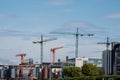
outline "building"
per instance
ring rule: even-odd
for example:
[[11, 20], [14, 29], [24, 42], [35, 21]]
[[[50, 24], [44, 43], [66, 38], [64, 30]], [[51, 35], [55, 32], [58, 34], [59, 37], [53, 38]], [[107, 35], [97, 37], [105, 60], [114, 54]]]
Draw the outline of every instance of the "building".
[[63, 76], [62, 71], [63, 68], [66, 67], [70, 66], [71, 67], [80, 67], [80, 68], [85, 64], [89, 64], [89, 63], [94, 65], [98, 67], [101, 67], [102, 63], [102, 59], [98, 58], [84, 58], [86, 57], [78, 58], [71, 58], [69, 59], [67, 55], [66, 60], [64, 60], [61, 62], [59, 58], [58, 62], [53, 63], [45, 62], [42, 64], [40, 64], [40, 69], [39, 66], [37, 71], [41, 74], [43, 74], [41, 75], [45, 77], [43, 78], [47, 78], [45, 79], [50, 78], [52, 78], [50, 77], [55, 78], [62, 77]]
[[102, 55], [103, 65], [102, 63], [103, 67], [103, 73], [107, 75], [109, 75], [113, 73], [112, 66], [112, 55], [111, 50], [104, 50]]
[[71, 66], [80, 67], [80, 69], [83, 65], [85, 61], [86, 63], [88, 60], [88, 58], [70, 58], [72, 59], [68, 59], [68, 61], [70, 64], [74, 64]]
[[112, 45], [112, 50], [110, 51], [111, 50], [107, 50], [103, 51], [103, 56], [102, 54], [103, 62], [103, 70], [104, 74], [109, 75], [119, 75], [120, 73], [120, 43], [116, 42], [113, 42]]
[[98, 67], [102, 67], [102, 59], [100, 58], [88, 58], [87, 64], [88, 63], [92, 64]]
[[120, 43], [113, 43], [112, 46], [112, 69], [113, 67], [112, 71], [113, 69], [113, 74], [116, 74], [114, 75], [119, 74], [120, 74]]
[[30, 59], [23, 60], [24, 65], [32, 65], [33, 63], [33, 59], [32, 58], [28, 58]]
[[80, 67], [81, 67], [85, 64], [92, 64], [98, 67], [102, 67], [102, 59], [100, 58], [89, 58], [83, 57], [81, 58], [76, 58], [68, 59], [68, 62], [73, 64], [73, 66]]

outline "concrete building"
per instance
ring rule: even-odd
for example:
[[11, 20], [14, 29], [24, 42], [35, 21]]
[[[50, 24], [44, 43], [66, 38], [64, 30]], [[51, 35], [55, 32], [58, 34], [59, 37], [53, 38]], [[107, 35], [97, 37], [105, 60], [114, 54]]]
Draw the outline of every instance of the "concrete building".
[[102, 67], [102, 59], [100, 58], [88, 58], [87, 64], [88, 63], [92, 64], [98, 67]]
[[102, 67], [102, 59], [100, 58], [89, 58], [84, 57], [80, 58], [76, 58], [68, 59], [68, 63], [69, 62], [73, 63], [73, 66], [80, 67], [81, 67], [85, 64], [92, 64], [98, 67]]
[[112, 55], [111, 50], [105, 50], [104, 52], [103, 50], [102, 58], [103, 62], [102, 66], [103, 64], [103, 73], [107, 75], [112, 74], [113, 73], [112, 68]]
[[113, 43], [112, 46], [112, 60], [113, 74], [117, 75], [115, 74], [118, 74], [119, 76], [120, 72], [120, 43]]
[[119, 75], [120, 73], [120, 43], [116, 42], [113, 42], [112, 45], [112, 50], [110, 51], [111, 50], [107, 50], [103, 51], [103, 56], [102, 54], [103, 62], [103, 70], [104, 74], [111, 75]]
[[77, 67], [81, 67], [80, 68], [83, 66], [84, 62], [87, 62], [88, 60], [88, 58], [70, 58], [72, 59], [68, 59], [68, 62], [73, 64], [73, 66]]

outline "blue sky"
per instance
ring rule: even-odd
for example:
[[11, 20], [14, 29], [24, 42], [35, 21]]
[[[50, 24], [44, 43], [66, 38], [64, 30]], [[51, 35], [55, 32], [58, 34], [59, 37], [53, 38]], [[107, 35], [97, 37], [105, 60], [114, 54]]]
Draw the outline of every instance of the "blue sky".
[[120, 28], [120, 0], [114, 0], [116, 1], [110, 0], [1, 0], [0, 3], [0, 54], [1, 64], [6, 63], [13, 63], [20, 60], [20, 58], [15, 56], [16, 54], [23, 53], [23, 52], [27, 53], [26, 59], [29, 58], [33, 58], [36, 62], [40, 60], [40, 46], [36, 44], [33, 44], [32, 41], [40, 40], [40, 35], [44, 35], [45, 40], [46, 39], [57, 37], [59, 39], [58, 40], [45, 43], [44, 44], [44, 61], [50, 61], [50, 49], [54, 47], [64, 46], [64, 48], [60, 50], [57, 51], [56, 56], [56, 60], [59, 58], [63, 60], [65, 56], [69, 56], [71, 59], [75, 54], [74, 55], [75, 41], [75, 37], [71, 35], [58, 35], [48, 34], [51, 32], [69, 32], [73, 33], [75, 32], [77, 27], [79, 28], [79, 33], [92, 33], [95, 35], [92, 37], [83, 36], [85, 37], [79, 37], [79, 57], [101, 57], [101, 51], [105, 49], [105, 45], [99, 45], [96, 43], [101, 42], [105, 42], [107, 36], [110, 37], [110, 41], [118, 41], [120, 40], [119, 36], [120, 36], [119, 32]]

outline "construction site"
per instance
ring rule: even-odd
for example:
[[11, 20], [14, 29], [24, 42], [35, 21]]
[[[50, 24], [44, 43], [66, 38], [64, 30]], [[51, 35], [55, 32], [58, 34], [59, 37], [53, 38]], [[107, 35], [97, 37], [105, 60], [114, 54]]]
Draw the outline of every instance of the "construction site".
[[0, 0], [0, 80], [120, 80], [120, 0]]
[[[42, 34], [41, 36], [41, 40], [39, 41], [34, 41], [31, 43], [35, 44], [39, 44], [40, 46], [40, 63], [36, 63], [35, 64], [34, 59], [30, 58], [26, 59], [24, 58], [28, 55], [27, 53], [23, 53], [17, 54], [15, 56], [20, 59], [20, 63], [17, 64], [19, 65], [0, 65], [0, 79], [5, 80], [11, 80], [9, 79], [16, 80], [46, 80], [50, 79], [49, 80], [61, 78], [65, 78], [66, 77], [63, 72], [63, 69], [66, 67], [77, 67], [82, 68], [84, 64], [91, 64], [97, 66], [95, 67], [103, 68], [103, 62], [105, 66], [104, 66], [106, 70], [105, 74], [109, 74], [107, 73], [113, 74], [111, 69], [111, 71], [108, 70], [108, 72], [106, 67], [110, 68], [109, 65], [112, 66], [112, 64], [106, 64], [105, 62], [111, 63], [112, 55], [115, 53], [111, 52], [110, 53], [110, 44], [112, 49], [111, 51], [115, 51], [117, 45], [118, 48], [119, 43], [117, 42], [111, 42], [109, 41], [109, 37], [106, 38], [106, 42], [99, 42], [96, 44], [104, 44], [106, 45], [106, 49], [107, 50], [103, 51], [103, 55], [105, 55], [107, 56], [103, 56], [103, 59], [99, 58], [80, 57], [78, 57], [78, 48], [79, 36], [93, 36], [93, 34], [81, 34], [78, 32], [78, 28], [77, 27], [76, 33], [70, 33], [72, 34], [56, 32], [52, 33], [54, 34], [63, 34], [74, 35], [75, 37], [75, 51], [74, 53], [75, 57], [69, 58], [69, 56], [66, 56], [65, 59], [56, 59], [56, 53], [64, 48], [64, 46], [51, 47], [50, 52], [51, 57], [51, 61], [46, 62], [44, 61], [43, 60], [44, 55], [43, 43], [45, 43], [49, 41], [53, 41], [58, 39], [57, 38], [45, 39], [44, 39]], [[115, 72], [118, 74], [120, 74], [117, 71]], [[109, 52], [109, 55], [106, 55], [108, 52]], [[119, 60], [119, 55], [118, 58]], [[105, 61], [102, 60], [104, 59]]]
[[88, 58], [78, 58], [78, 44], [79, 36], [93, 36], [93, 34], [80, 34], [78, 31], [78, 27], [75, 33], [67, 34], [69, 33], [58, 33], [52, 32], [52, 34], [63, 34], [74, 35], [76, 40], [75, 45], [75, 57], [74, 57], [71, 59], [67, 58], [69, 57], [67, 55], [65, 60], [58, 59], [58, 61], [54, 61], [56, 60], [56, 54], [57, 50], [63, 50], [61, 49], [65, 47], [63, 46], [55, 47], [50, 49], [52, 57], [52, 61], [46, 62], [43, 61], [43, 44], [44, 42], [57, 40], [57, 38], [47, 39], [43, 39], [43, 35], [41, 35], [41, 40], [39, 41], [33, 41], [34, 44], [40, 44], [40, 63], [34, 63], [34, 60], [30, 58], [31, 59], [23, 59], [28, 55], [25, 53], [16, 54], [16, 58], [17, 57], [21, 59], [21, 63], [20, 61], [19, 65], [1, 65], [0, 68], [0, 78], [3, 79], [11, 79], [9, 78], [17, 80], [26, 79], [30, 80], [39, 79], [43, 80], [47, 79], [56, 78], [63, 78], [64, 76], [62, 72], [62, 69], [65, 67], [70, 66], [74, 66], [81, 67], [83, 65], [83, 61], [88, 61]]

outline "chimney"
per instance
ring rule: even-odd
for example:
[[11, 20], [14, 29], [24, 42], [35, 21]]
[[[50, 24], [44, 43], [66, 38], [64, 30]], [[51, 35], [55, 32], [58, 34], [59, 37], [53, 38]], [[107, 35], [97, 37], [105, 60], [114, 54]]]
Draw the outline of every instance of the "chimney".
[[68, 61], [68, 56], [66, 56], [66, 64]]
[[58, 61], [59, 64], [61, 62], [59, 58]]

